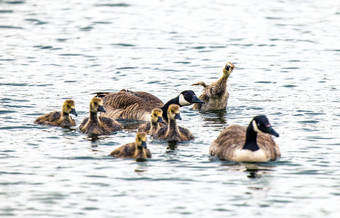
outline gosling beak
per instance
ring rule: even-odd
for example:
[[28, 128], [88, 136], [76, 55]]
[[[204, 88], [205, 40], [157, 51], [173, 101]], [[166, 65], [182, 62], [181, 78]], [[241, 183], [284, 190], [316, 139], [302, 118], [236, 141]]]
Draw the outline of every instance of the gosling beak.
[[270, 126], [269, 125], [266, 129], [266, 132], [277, 137], [279, 137], [279, 134]]
[[163, 122], [163, 121], [162, 117], [158, 117], [157, 122]]
[[190, 103], [198, 103], [203, 104], [205, 103], [201, 100], [196, 96], [196, 95], [192, 97], [192, 102]]
[[182, 120], [182, 119], [179, 113], [176, 113], [175, 115], [175, 119], [177, 119]]
[[106, 111], [103, 106], [98, 106], [98, 110], [97, 108], [98, 112], [104, 112], [105, 114]]
[[73, 107], [70, 112], [72, 114], [76, 116], [78, 116], [78, 115], [75, 109]]
[[145, 141], [142, 141], [141, 146], [146, 149], [147, 149], [147, 145]]

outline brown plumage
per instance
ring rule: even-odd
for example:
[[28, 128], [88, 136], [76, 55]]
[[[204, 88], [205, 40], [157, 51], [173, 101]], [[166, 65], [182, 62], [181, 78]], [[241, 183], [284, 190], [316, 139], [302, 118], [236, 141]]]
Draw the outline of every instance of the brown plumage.
[[176, 122], [176, 119], [181, 119], [180, 114], [180, 107], [177, 105], [173, 104], [169, 106], [168, 111], [168, 123], [162, 127], [156, 132], [151, 136], [155, 139], [157, 139], [171, 141], [175, 141], [177, 142], [193, 140], [195, 138], [192, 134], [188, 129], [178, 126]]
[[229, 94], [227, 90], [227, 81], [230, 75], [234, 68], [234, 66], [232, 63], [228, 62], [223, 70], [223, 74], [221, 78], [218, 80], [214, 82], [209, 85], [207, 85], [203, 82], [199, 82], [191, 85], [200, 85], [204, 87], [204, 89], [202, 93], [199, 98], [203, 101], [206, 103], [204, 104], [194, 104], [193, 109], [198, 110], [208, 111], [209, 110], [220, 110], [226, 108], [228, 99], [229, 98]]
[[122, 130], [122, 125], [114, 120], [110, 118], [106, 117], [100, 117], [98, 116], [98, 112], [104, 112], [105, 114], [105, 110], [103, 107], [103, 100], [99, 98], [95, 97], [93, 97], [90, 103], [90, 115], [89, 117], [84, 119], [79, 127], [80, 131], [84, 133], [96, 135], [110, 134], [111, 132]]
[[263, 162], [271, 160], [275, 160], [281, 156], [279, 148], [273, 139], [269, 134], [279, 136], [271, 126], [268, 120], [265, 116], [261, 115], [253, 118], [247, 128], [239, 125], [231, 125], [221, 132], [217, 139], [212, 142], [210, 146], [209, 152], [211, 156], [216, 156], [222, 159], [233, 161], [242, 162]]
[[110, 153], [110, 155], [121, 158], [131, 158], [144, 159], [151, 158], [152, 156], [150, 151], [147, 147], [146, 143], [147, 139], [147, 134], [144, 132], [138, 132], [136, 135], [135, 142], [129, 143], [122, 146], [116, 149]]
[[43, 115], [37, 118], [34, 123], [37, 124], [49, 125], [58, 126], [65, 128], [69, 128], [76, 125], [75, 121], [72, 117], [71, 119], [70, 113], [75, 115], [77, 117], [77, 113], [75, 109], [75, 105], [74, 101], [69, 99], [64, 102], [62, 108], [61, 112], [56, 111], [54, 112], [50, 112], [49, 114]]
[[135, 92], [123, 89], [123, 90], [113, 93], [97, 93], [97, 96], [102, 98], [104, 102], [104, 106], [106, 110], [105, 116], [115, 119], [122, 119], [143, 120], [149, 120], [150, 115], [151, 111], [155, 108], [160, 108], [164, 105], [162, 101], [158, 98], [150, 93], [138, 91]]
[[176, 97], [170, 100], [164, 105], [161, 100], [155, 96], [151, 94], [146, 92], [136, 91], [122, 90], [116, 93], [102, 92], [96, 93], [96, 96], [103, 99], [104, 103], [104, 106], [108, 112], [104, 115], [113, 119], [125, 119], [140, 120], [149, 121], [151, 113], [154, 108], [160, 108], [163, 112], [163, 119], [167, 122], [167, 110], [170, 104], [176, 104], [182, 106], [186, 106], [190, 105], [194, 103], [202, 103], [201, 99], [198, 99], [194, 92], [190, 90], [186, 90], [182, 92]]
[[156, 108], [152, 110], [150, 122], [143, 124], [138, 128], [138, 132], [146, 132], [146, 133], [151, 135], [159, 129], [162, 122], [163, 122], [162, 115], [162, 110], [158, 108]]

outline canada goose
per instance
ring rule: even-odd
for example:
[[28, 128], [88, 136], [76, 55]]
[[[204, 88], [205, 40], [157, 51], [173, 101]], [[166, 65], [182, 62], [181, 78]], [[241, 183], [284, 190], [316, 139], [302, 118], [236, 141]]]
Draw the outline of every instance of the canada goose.
[[239, 125], [232, 125], [223, 130], [217, 138], [210, 144], [209, 152], [211, 156], [216, 156], [221, 159], [239, 162], [265, 162], [271, 160], [275, 160], [280, 157], [280, 152], [279, 148], [275, 142], [270, 135], [264, 134], [267, 133], [279, 137], [279, 135], [271, 126], [266, 116], [260, 115], [253, 118], [249, 124], [247, 128]]
[[164, 122], [163, 121], [162, 116], [162, 110], [158, 108], [156, 108], [152, 110], [150, 122], [143, 124], [138, 128], [138, 132], [146, 132], [147, 134], [151, 134], [151, 135], [155, 132], [160, 128], [160, 123]]
[[232, 63], [228, 62], [223, 69], [223, 74], [221, 78], [214, 82], [209, 85], [207, 85], [203, 82], [199, 82], [191, 85], [201, 85], [205, 88], [199, 98], [203, 101], [206, 103], [204, 104], [194, 104], [193, 109], [198, 110], [208, 111], [209, 110], [219, 110], [223, 109], [227, 106], [227, 102], [229, 97], [229, 94], [227, 90], [227, 81], [234, 68], [234, 66]]
[[100, 117], [98, 116], [98, 112], [104, 112], [105, 114], [105, 110], [103, 106], [103, 100], [99, 98], [95, 97], [94, 96], [91, 100], [89, 107], [90, 111], [89, 110], [90, 115], [89, 118], [84, 119], [79, 127], [80, 131], [84, 133], [98, 135], [106, 134], [110, 134], [112, 132], [122, 130], [122, 125], [114, 120], [111, 119], [107, 117]]
[[125, 158], [133, 158], [142, 159], [151, 158], [152, 156], [150, 151], [147, 147], [146, 140], [147, 142], [147, 134], [144, 132], [138, 132], [136, 135], [135, 142], [129, 143], [122, 146], [116, 149], [109, 154], [116, 157]]
[[163, 119], [167, 122], [167, 110], [170, 104], [176, 104], [180, 106], [186, 106], [190, 105], [194, 103], [205, 103], [199, 99], [193, 91], [189, 90], [183, 91], [176, 97], [170, 100], [164, 105], [161, 100], [155, 96], [149, 93], [140, 91], [134, 91], [124, 90], [114, 93], [103, 92], [95, 93], [97, 97], [103, 98], [104, 102], [104, 106], [107, 110], [107, 113], [104, 115], [114, 119], [125, 119], [140, 120], [149, 121], [151, 112], [155, 108], [160, 108], [163, 112]]
[[34, 123], [37, 124], [50, 125], [59, 126], [64, 128], [68, 128], [76, 125], [75, 121], [71, 118], [70, 114], [74, 114], [76, 116], [78, 115], [75, 109], [75, 104], [73, 100], [68, 99], [64, 101], [61, 112], [56, 111], [54, 112], [50, 112], [49, 114], [43, 115], [37, 118]]
[[178, 141], [176, 142], [184, 141], [188, 141], [194, 139], [194, 137], [190, 131], [188, 129], [178, 126], [176, 122], [176, 118], [181, 120], [180, 111], [180, 106], [175, 104], [171, 104], [168, 109], [168, 123], [162, 127], [156, 132], [151, 136], [155, 139], [158, 139], [165, 140], [173, 142]]

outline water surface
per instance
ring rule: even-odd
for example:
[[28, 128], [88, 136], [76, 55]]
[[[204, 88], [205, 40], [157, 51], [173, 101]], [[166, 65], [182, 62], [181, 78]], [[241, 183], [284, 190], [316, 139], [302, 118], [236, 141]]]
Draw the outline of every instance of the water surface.
[[[249, 217], [339, 217], [338, 203], [340, 194], [339, 89], [339, 4], [335, 1], [269, 1], [258, 3], [251, 1], [134, 1], [12, 1], [0, 1], [0, 88], [0, 216], [53, 217], [74, 217], [85, 216], [107, 217], [144, 216], [159, 217], [202, 216], [217, 217], [226, 216]], [[153, 158], [146, 162], [116, 159], [106, 156], [116, 147], [134, 140], [135, 130], [132, 126], [118, 133], [93, 140], [75, 128], [70, 130], [32, 124], [37, 117], [48, 112], [58, 110], [65, 99], [74, 98], [79, 116], [75, 118], [78, 124], [88, 115], [88, 105], [93, 92], [126, 89], [147, 91], [166, 101], [187, 89], [192, 89], [199, 95], [201, 88], [190, 85], [199, 81], [212, 82], [221, 76], [222, 68], [228, 60], [236, 67], [229, 80], [230, 99], [226, 110], [214, 112], [196, 112], [189, 107], [181, 108], [183, 120], [178, 123], [189, 129], [197, 138], [192, 142], [180, 144], [176, 150], [169, 149], [167, 143], [148, 139]], [[241, 164], [213, 159], [208, 154], [209, 145], [226, 126], [235, 123], [246, 125], [256, 114], [266, 114], [281, 137], [275, 139], [281, 148], [282, 158], [275, 162], [260, 164]]]

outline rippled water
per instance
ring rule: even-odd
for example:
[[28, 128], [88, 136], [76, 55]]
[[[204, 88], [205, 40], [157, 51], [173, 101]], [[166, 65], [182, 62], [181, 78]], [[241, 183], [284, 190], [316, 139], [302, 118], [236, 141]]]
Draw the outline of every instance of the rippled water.
[[[249, 1], [162, 1], [158, 0], [142, 1], [65, 1], [33, 1], [9, 0], [0, 2], [0, 91], [0, 216], [55, 216], [78, 217], [140, 216], [163, 217], [178, 216], [297, 217], [339, 217], [340, 175], [340, 152], [339, 131], [340, 117], [339, 66], [340, 48], [339, 27], [340, 7], [337, 1], [296, 1], [280, 0], [260, 2]], [[196, 138], [193, 142], [180, 144], [176, 150], [167, 149], [167, 143], [148, 140], [154, 158], [146, 162], [116, 159], [106, 156], [114, 149], [123, 144], [134, 140], [135, 133], [134, 124], [122, 132], [92, 140], [76, 129], [70, 130], [32, 124], [36, 117], [48, 112], [59, 110], [64, 99], [73, 98], [79, 115], [76, 119], [78, 125], [88, 114], [88, 104], [94, 91], [117, 91], [123, 88], [147, 91], [166, 101], [186, 89], [192, 89], [199, 95], [202, 89], [189, 85], [198, 81], [212, 82], [221, 75], [221, 69], [228, 60], [236, 67], [229, 80], [230, 97], [227, 111], [198, 113], [189, 107], [182, 108], [182, 126], [189, 128]], [[228, 124], [237, 123], [245, 125], [257, 114], [266, 114], [281, 137], [275, 139], [281, 148], [282, 158], [276, 162], [249, 165], [211, 159], [208, 154], [209, 145]]]

